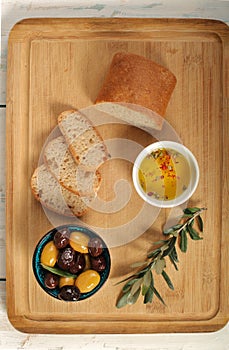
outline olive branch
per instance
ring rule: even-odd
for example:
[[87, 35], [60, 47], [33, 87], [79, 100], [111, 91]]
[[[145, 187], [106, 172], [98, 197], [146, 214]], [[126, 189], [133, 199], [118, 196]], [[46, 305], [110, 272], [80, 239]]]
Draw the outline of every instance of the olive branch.
[[[179, 261], [176, 248], [177, 244], [183, 253], [187, 252], [188, 236], [193, 240], [200, 240], [204, 239], [199, 234], [199, 232], [203, 232], [203, 221], [200, 215], [207, 208], [201, 208], [193, 207], [191, 208], [187, 208], [183, 210], [183, 214], [177, 224], [167, 229], [163, 230], [163, 234], [169, 238], [152, 243], [158, 247], [147, 254], [147, 260], [142, 262], [138, 262], [130, 266], [136, 268], [142, 267], [141, 269], [130, 276], [117, 283], [118, 284], [126, 282], [122, 289], [121, 294], [117, 300], [116, 307], [119, 308], [136, 303], [141, 293], [144, 298], [144, 304], [151, 303], [153, 299], [154, 295], [165, 305], [165, 303], [155, 286], [154, 281], [153, 273], [156, 272], [156, 274], [161, 275], [170, 289], [175, 290], [172, 282], [165, 270], [166, 266], [166, 262], [165, 258], [169, 258], [175, 269], [179, 270], [177, 265]], [[196, 221], [198, 230], [198, 232], [193, 226]]]

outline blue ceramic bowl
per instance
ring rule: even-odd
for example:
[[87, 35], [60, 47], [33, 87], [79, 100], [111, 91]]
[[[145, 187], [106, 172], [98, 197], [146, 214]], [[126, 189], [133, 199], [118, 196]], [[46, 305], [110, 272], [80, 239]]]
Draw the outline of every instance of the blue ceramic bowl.
[[48, 242], [53, 240], [55, 234], [59, 229], [64, 228], [69, 228], [70, 232], [77, 231], [81, 232], [85, 234], [91, 238], [96, 237], [100, 238], [103, 244], [103, 255], [106, 261], [106, 269], [100, 273], [100, 283], [90, 292], [86, 293], [82, 293], [78, 301], [83, 300], [90, 297], [96, 293], [100, 289], [107, 279], [109, 275], [111, 262], [110, 261], [110, 256], [108, 248], [102, 238], [97, 234], [88, 228], [81, 226], [67, 225], [63, 225], [49, 231], [46, 235], [45, 234], [38, 243], [35, 249], [32, 261], [33, 271], [37, 281], [44, 291], [53, 297], [59, 299], [58, 296], [60, 290], [59, 287], [53, 289], [49, 289], [45, 286], [44, 281], [45, 275], [47, 271], [42, 266], [40, 263], [41, 254], [44, 247]]

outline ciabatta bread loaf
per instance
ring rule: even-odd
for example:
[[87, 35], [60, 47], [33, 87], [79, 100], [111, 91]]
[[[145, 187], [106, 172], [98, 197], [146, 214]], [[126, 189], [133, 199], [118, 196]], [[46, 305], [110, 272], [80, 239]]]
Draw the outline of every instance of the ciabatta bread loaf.
[[107, 102], [103, 103], [99, 103], [95, 105], [95, 108], [112, 116], [118, 119], [128, 123], [131, 125], [138, 127], [144, 130], [150, 131], [151, 129], [160, 130], [162, 129], [163, 122], [163, 118], [153, 111], [141, 106], [127, 103], [122, 103]]
[[125, 102], [140, 105], [152, 110], [161, 116], [164, 116], [172, 93], [176, 84], [176, 77], [171, 71], [164, 67], [145, 57], [130, 53], [120, 52], [115, 54], [111, 63], [110, 68], [106, 76], [103, 84], [95, 102], [97, 103], [108, 102]]
[[87, 205], [90, 203], [91, 199], [87, 197], [81, 197], [76, 195], [62, 187], [56, 179], [52, 175], [48, 170], [44, 164], [35, 169], [31, 179], [31, 184], [32, 192], [36, 199], [43, 205], [49, 209], [59, 214], [67, 216], [82, 216], [87, 210]]
[[88, 171], [76, 163], [68, 149], [67, 145], [63, 136], [59, 136], [49, 142], [45, 148], [44, 155], [44, 162], [48, 169], [52, 174], [59, 182], [62, 186], [74, 193], [78, 195], [85, 196], [92, 196], [96, 194], [99, 188], [101, 181], [101, 174], [97, 171]]
[[79, 112], [74, 110], [72, 110], [63, 112], [58, 118], [59, 127], [66, 140], [69, 150], [76, 162], [85, 168], [85, 169], [94, 171], [96, 169], [105, 161], [109, 158], [107, 150], [102, 138], [98, 132], [86, 116]]

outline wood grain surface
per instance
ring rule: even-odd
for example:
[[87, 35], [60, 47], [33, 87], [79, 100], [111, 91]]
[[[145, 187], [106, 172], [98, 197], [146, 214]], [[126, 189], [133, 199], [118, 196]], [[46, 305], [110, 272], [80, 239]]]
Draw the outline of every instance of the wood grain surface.
[[5, 278], [6, 271], [5, 266], [5, 146], [6, 142], [5, 131], [6, 130], [5, 125], [5, 109], [1, 108], [0, 109], [0, 128], [1, 132], [0, 137], [0, 147], [1, 151], [0, 158], [0, 267], [1, 265], [0, 272], [0, 278]]
[[[225, 152], [228, 146], [227, 114], [228, 92], [226, 84], [228, 77], [228, 29], [221, 22], [200, 20], [104, 19], [32, 19], [23, 21], [15, 26], [10, 35], [8, 57], [7, 126], [7, 266], [8, 317], [17, 329], [28, 332], [60, 333], [148, 333], [166, 331], [207, 331], [219, 329], [227, 323], [229, 310], [228, 297], [228, 236], [225, 231], [228, 226], [228, 205], [224, 193], [228, 192], [226, 172], [228, 161]], [[51, 226], [40, 205], [32, 197], [29, 184], [31, 175], [37, 165], [42, 146], [55, 125], [58, 114], [69, 108], [82, 108], [92, 105], [114, 53], [121, 50], [128, 51], [144, 55], [169, 68], [176, 76], [178, 82], [167, 111], [166, 118], [179, 135], [183, 142], [195, 155], [199, 163], [201, 175], [199, 186], [190, 203], [199, 206], [205, 206], [209, 209], [204, 216], [205, 226], [204, 241], [197, 244], [192, 242], [186, 255], [180, 253], [180, 268], [178, 273], [167, 267], [175, 284], [175, 292], [167, 291], [158, 279], [158, 283], [168, 306], [165, 307], [155, 300], [152, 305], [144, 306], [140, 300], [136, 305], [119, 310], [115, 309], [115, 302], [121, 287], [113, 285], [130, 271], [129, 265], [143, 257], [153, 241], [158, 240], [160, 230], [168, 215], [168, 211], [162, 209], [156, 222], [141, 237], [121, 247], [111, 248], [112, 266], [110, 278], [102, 290], [92, 298], [81, 303], [69, 304], [52, 299], [44, 293], [34, 279], [31, 267], [31, 258], [37, 241]], [[108, 228], [131, 219], [142, 207], [142, 201], [134, 195], [127, 208], [113, 215], [102, 215], [90, 212], [83, 220], [88, 224], [96, 223]], [[104, 138], [123, 136], [134, 140], [144, 146], [152, 141], [142, 132], [130, 126], [118, 126], [111, 128], [105, 125], [102, 130]], [[125, 162], [118, 164], [112, 161], [103, 171], [104, 183], [100, 194], [103, 199], [110, 200], [110, 193], [106, 187], [107, 179], [117, 175], [125, 176], [130, 183], [131, 166]]]

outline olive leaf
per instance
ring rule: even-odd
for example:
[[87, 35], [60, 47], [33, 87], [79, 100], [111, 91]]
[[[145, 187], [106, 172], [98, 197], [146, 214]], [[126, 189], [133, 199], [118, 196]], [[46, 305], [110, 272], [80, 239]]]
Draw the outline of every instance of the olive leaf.
[[169, 247], [170, 249], [170, 243], [168, 240], [168, 243], [163, 245], [164, 246], [160, 247], [161, 252], [163, 252], [167, 250]]
[[177, 224], [173, 226], [172, 227], [174, 231], [176, 231], [180, 229], [183, 225], [181, 224]]
[[177, 253], [176, 248], [175, 246], [174, 246], [169, 255], [169, 258], [171, 262], [177, 271], [178, 271], [178, 267], [176, 263], [178, 263], [179, 262]]
[[163, 234], [166, 235], [170, 235], [176, 233], [176, 231], [182, 227], [182, 224], [178, 224], [174, 225], [171, 227], [167, 229], [163, 230]]
[[127, 306], [127, 301], [129, 294], [130, 293], [126, 293], [122, 295], [117, 302], [116, 305], [117, 308], [121, 308], [125, 306], [126, 304]]
[[153, 276], [152, 275], [152, 271], [150, 270], [148, 270], [144, 276], [143, 278], [142, 293], [143, 296], [146, 295], [147, 292], [151, 284]]
[[153, 291], [154, 293], [161, 302], [165, 305], [166, 305], [163, 299], [160, 294], [155, 287], [153, 287]]
[[58, 268], [52, 267], [46, 265], [41, 263], [41, 266], [45, 269], [52, 273], [63, 277], [75, 278], [78, 276], [64, 271]]
[[154, 267], [157, 274], [161, 274], [165, 267], [166, 267], [166, 263], [164, 258], [160, 259], [159, 258], [156, 262], [155, 266]]
[[187, 228], [190, 236], [192, 240], [202, 240], [203, 238], [199, 236], [198, 232], [192, 227], [188, 225], [187, 224]]
[[153, 258], [157, 257], [157, 255], [161, 252], [161, 248], [158, 248], [154, 250], [155, 251], [150, 252], [147, 254], [147, 258]]
[[201, 217], [199, 216], [197, 216], [196, 219], [197, 219], [198, 227], [201, 233], [202, 231], [203, 233], [203, 221]]
[[174, 266], [177, 271], [178, 271], [178, 267], [175, 260], [171, 257], [171, 253], [169, 256], [171, 262]]
[[154, 291], [153, 288], [150, 287], [144, 297], [144, 304], [151, 303], [153, 298]]
[[135, 303], [136, 303], [137, 300], [140, 294], [141, 288], [142, 287], [139, 287], [134, 294], [129, 293], [128, 297], [127, 298], [127, 304], [132, 305]]
[[146, 266], [146, 267], [141, 270], [142, 271], [137, 272], [135, 276], [138, 276], [138, 278], [143, 277], [146, 272], [148, 271], [149, 267], [150, 266]]
[[181, 219], [191, 218], [194, 216], [191, 214], [183, 214], [181, 217]]
[[139, 280], [136, 278], [131, 280], [130, 280], [124, 285], [122, 289], [123, 293], [125, 293], [129, 291], [130, 291], [130, 290], [132, 286], [135, 282], [135, 281]]
[[178, 257], [177, 250], [176, 252], [176, 247], [174, 246], [169, 255], [173, 260], [175, 262], [179, 262]]
[[173, 249], [175, 245], [177, 238], [173, 236], [172, 236], [169, 243], [169, 247], [164, 251], [162, 256], [164, 257], [170, 254], [170, 253]]
[[130, 293], [131, 296], [135, 295], [136, 292], [140, 289], [141, 289], [141, 285], [143, 280], [143, 278], [139, 278], [141, 279], [137, 279], [134, 283], [131, 288]]
[[170, 289], [174, 290], [174, 287], [171, 280], [168, 275], [165, 271], [164, 269], [162, 272], [162, 275], [167, 284]]
[[199, 210], [200, 212], [200, 208], [196, 207], [191, 207], [193, 208], [185, 208], [184, 211], [185, 214], [194, 214], [198, 212]]
[[186, 229], [182, 229], [181, 233], [180, 234], [180, 248], [182, 252], [186, 252], [187, 250], [187, 236]]
[[165, 235], [169, 235], [172, 234], [173, 230], [174, 231], [173, 227], [170, 227], [170, 228], [163, 230], [163, 234]]
[[153, 299], [154, 291], [154, 281], [152, 278], [151, 284], [146, 293], [144, 297], [144, 304], [151, 303]]
[[153, 243], [155, 245], [161, 244], [169, 241], [167, 240], [160, 240]]

